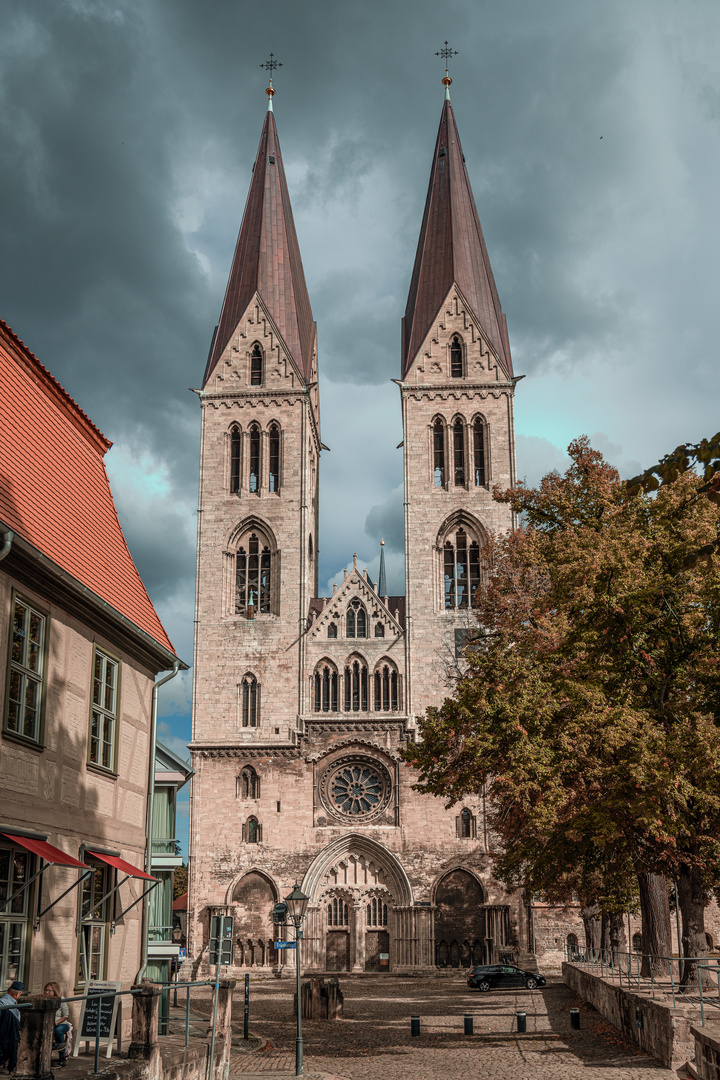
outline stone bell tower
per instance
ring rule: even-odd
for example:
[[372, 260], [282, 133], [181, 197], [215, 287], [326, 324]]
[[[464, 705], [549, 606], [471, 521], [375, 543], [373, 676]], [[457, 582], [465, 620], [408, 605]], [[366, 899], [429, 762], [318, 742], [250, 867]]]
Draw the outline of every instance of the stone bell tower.
[[409, 294], [402, 324], [401, 391], [404, 446], [406, 592], [409, 668], [409, 710], [416, 716], [443, 699], [448, 670], [461, 653], [466, 629], [472, 624], [473, 595], [483, 573], [483, 550], [489, 534], [507, 530], [513, 525], [510, 509], [493, 501], [492, 486], [508, 487], [515, 482], [513, 399], [515, 383], [507, 331], [473, 195], [449, 94], [450, 79], [446, 72], [446, 90]]

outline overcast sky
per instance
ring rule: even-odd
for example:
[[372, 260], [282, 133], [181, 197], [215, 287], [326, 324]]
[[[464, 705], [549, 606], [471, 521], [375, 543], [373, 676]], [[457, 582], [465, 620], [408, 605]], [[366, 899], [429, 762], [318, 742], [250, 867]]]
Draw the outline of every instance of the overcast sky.
[[[364, 0], [279, 0], [266, 4], [212, 0], [0, 0], [0, 313], [115, 444], [106, 459], [125, 534], [142, 576], [181, 657], [191, 662], [199, 407], [188, 388], [199, 386], [221, 303], [266, 107], [264, 61], [271, 50], [283, 65], [276, 75], [275, 112], [314, 317], [318, 322], [322, 439], [331, 449], [321, 463], [320, 592], [353, 557], [376, 572], [381, 535], [387, 542], [390, 590], [402, 592], [401, 426], [398, 393], [400, 330], [441, 108], [443, 64], [434, 54], [446, 38], [458, 52], [451, 65], [453, 106], [511, 340], [515, 371], [526, 376], [516, 391], [518, 471], [532, 481], [562, 463], [569, 439], [585, 432], [625, 474], [650, 464], [680, 442], [715, 433], [718, 423], [720, 99], [720, 6], [716, 0]], [[187, 738], [190, 677], [170, 683], [163, 693], [163, 737], [177, 750]]]

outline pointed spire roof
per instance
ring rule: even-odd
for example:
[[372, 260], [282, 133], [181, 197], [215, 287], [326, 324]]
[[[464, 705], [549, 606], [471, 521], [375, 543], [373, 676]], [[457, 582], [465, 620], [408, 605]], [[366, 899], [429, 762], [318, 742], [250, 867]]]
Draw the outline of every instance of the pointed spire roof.
[[453, 283], [457, 286], [495, 350], [508, 375], [512, 377], [512, 365], [505, 317], [502, 311], [465, 163], [447, 84], [421, 229], [402, 329], [402, 378], [406, 376]]
[[382, 597], [387, 596], [387, 587], [385, 562], [384, 539], [381, 539], [381, 548], [379, 572], [378, 595]]
[[220, 318], [211, 349], [203, 383], [207, 382], [254, 295], [258, 292], [296, 366], [306, 381], [310, 380], [315, 329], [290, 202], [270, 96], [246, 205], [236, 247]]

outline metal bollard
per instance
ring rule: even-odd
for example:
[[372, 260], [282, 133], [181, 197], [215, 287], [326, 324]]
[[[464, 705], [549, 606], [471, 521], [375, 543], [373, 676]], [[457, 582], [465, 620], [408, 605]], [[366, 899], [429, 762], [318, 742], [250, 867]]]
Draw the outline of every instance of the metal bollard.
[[250, 978], [249, 974], [245, 974], [244, 987], [244, 1017], [243, 1038], [246, 1042], [249, 1038], [249, 982]]
[[411, 1036], [420, 1036], [420, 1016], [411, 1016]]
[[578, 1030], [580, 1029], [580, 1013], [579, 1009], [575, 1008], [570, 1010], [570, 1018], [571, 1028]]
[[527, 1029], [526, 1022], [526, 1011], [517, 1011], [517, 1029], [518, 1033], [525, 1033]]
[[464, 1035], [473, 1035], [473, 1016], [465, 1014], [464, 1017]]

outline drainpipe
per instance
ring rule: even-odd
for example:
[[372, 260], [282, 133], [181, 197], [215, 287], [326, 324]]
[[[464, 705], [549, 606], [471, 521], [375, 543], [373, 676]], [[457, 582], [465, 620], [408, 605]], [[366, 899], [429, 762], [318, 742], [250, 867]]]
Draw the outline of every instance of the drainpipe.
[[0, 562], [9, 554], [14, 537], [14, 533], [12, 530], [8, 530], [4, 535], [4, 541], [2, 547], [0, 550]]
[[[149, 771], [149, 790], [147, 808], [145, 868], [146, 873], [151, 874], [152, 866], [152, 829], [154, 802], [154, 784], [155, 762], [157, 739], [157, 715], [158, 689], [176, 676], [180, 668], [181, 661], [176, 659], [170, 672], [154, 683], [152, 695], [151, 728]], [[135, 985], [140, 985], [144, 976], [148, 962], [148, 938], [149, 934], [148, 915], [149, 898], [147, 895], [143, 902], [142, 959], [141, 967], [135, 980]]]

